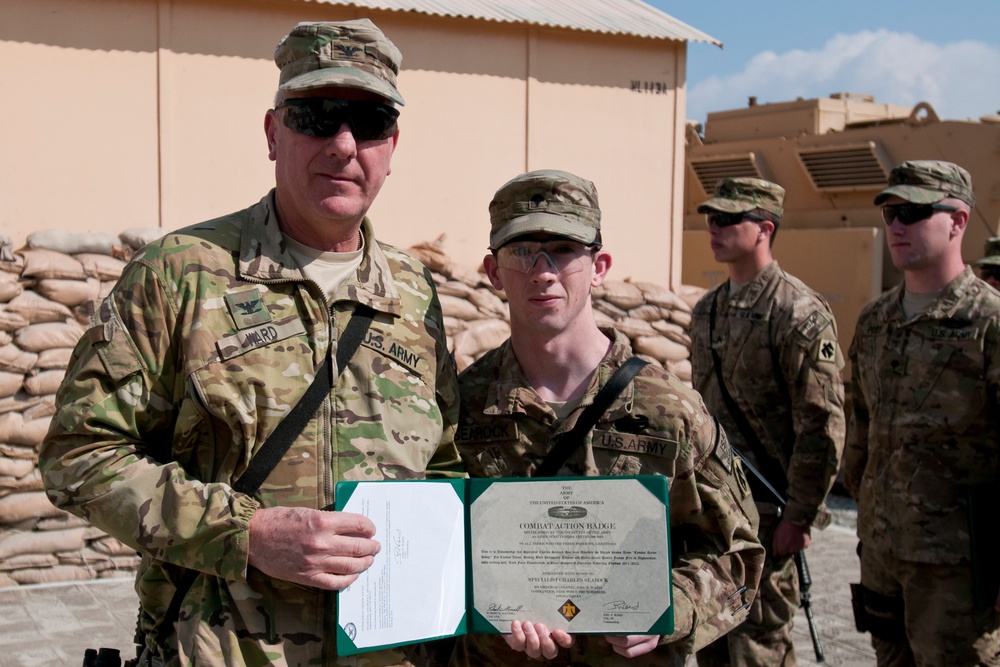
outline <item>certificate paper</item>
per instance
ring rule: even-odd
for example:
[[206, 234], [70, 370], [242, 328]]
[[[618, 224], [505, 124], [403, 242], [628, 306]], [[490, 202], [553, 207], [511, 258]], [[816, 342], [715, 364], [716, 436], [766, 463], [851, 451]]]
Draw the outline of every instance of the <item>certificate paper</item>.
[[337, 597], [337, 653], [346, 655], [474, 632], [479, 633], [507, 633], [512, 620], [543, 622], [550, 628], [578, 634], [669, 634], [673, 629], [666, 478], [659, 476], [617, 477], [339, 482], [336, 491], [336, 509], [366, 515], [376, 526], [375, 537], [383, 546], [371, 567]]
[[665, 477], [648, 476], [639, 478], [561, 478], [512, 482], [483, 479], [470, 480], [470, 501], [472, 600], [472, 632], [509, 632], [511, 620], [529, 620], [571, 633], [632, 634], [667, 634], [673, 631]]
[[346, 589], [338, 594], [337, 654], [344, 655], [464, 633], [466, 593], [464, 505], [464, 479], [422, 482], [337, 483], [337, 510], [366, 515], [376, 526], [375, 538], [383, 545], [371, 567]]

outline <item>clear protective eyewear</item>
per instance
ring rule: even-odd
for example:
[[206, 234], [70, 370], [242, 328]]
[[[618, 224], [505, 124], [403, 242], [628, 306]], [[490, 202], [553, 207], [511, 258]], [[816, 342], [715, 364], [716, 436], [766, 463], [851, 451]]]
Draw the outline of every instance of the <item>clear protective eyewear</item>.
[[592, 256], [595, 245], [585, 245], [581, 243], [567, 240], [558, 240], [545, 242], [525, 241], [515, 241], [502, 246], [496, 253], [498, 267], [529, 274], [541, 258], [548, 264], [542, 267], [556, 273], [569, 274], [578, 272], [587, 268], [587, 259]]

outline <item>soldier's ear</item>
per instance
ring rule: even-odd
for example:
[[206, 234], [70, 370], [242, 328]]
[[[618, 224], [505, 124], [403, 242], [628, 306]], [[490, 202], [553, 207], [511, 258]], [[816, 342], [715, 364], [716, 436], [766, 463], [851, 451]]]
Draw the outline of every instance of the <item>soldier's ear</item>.
[[602, 284], [606, 278], [612, 264], [612, 255], [602, 248], [596, 251], [593, 258], [592, 287], [596, 287]]
[[498, 265], [495, 256], [491, 253], [485, 256], [483, 260], [483, 267], [487, 277], [494, 288], [498, 290], [504, 290], [498, 271]]

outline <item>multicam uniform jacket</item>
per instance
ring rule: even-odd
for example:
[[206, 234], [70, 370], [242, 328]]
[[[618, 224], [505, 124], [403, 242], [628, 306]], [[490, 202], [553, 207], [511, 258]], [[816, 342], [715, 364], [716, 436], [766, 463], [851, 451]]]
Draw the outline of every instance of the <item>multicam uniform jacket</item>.
[[[852, 393], [853, 412], [845, 456], [845, 485], [858, 502], [858, 533], [863, 544], [899, 559], [930, 564], [954, 564], [970, 558], [966, 494], [968, 485], [983, 482], [1000, 483], [1000, 295], [976, 277], [968, 266], [938, 297], [928, 310], [906, 319], [901, 309], [902, 286], [892, 289], [866, 307], [860, 315], [850, 353], [853, 370]], [[1000, 490], [994, 508], [1000, 512]]]
[[[695, 306], [691, 327], [693, 383], [712, 412], [723, 425], [735, 449], [756, 460], [726, 406], [715, 374], [712, 347], [718, 352], [727, 389], [773, 460], [784, 469], [788, 484], [785, 518], [800, 525], [814, 524], [837, 474], [845, 436], [844, 390], [840, 372], [844, 363], [837, 340], [835, 320], [824, 298], [772, 262], [736, 294], [730, 297], [728, 281], [706, 294]], [[716, 309], [714, 329], [709, 337], [712, 304]], [[756, 498], [760, 502], [769, 502], [768, 498]]]
[[[669, 505], [675, 557], [672, 574], [676, 633], [661, 640], [664, 645], [645, 656], [629, 659], [616, 655], [602, 637], [579, 635], [573, 648], [552, 664], [633, 665], [684, 665], [684, 654], [712, 641], [743, 621], [759, 580], [764, 552], [755, 535], [757, 517], [739, 461], [735, 461], [727, 440], [696, 393], [661, 369], [647, 365], [620, 395], [559, 473], [577, 476], [659, 474], [669, 477]], [[605, 330], [614, 343], [597, 371], [595, 383], [569, 417], [560, 423], [552, 410], [531, 388], [508, 342], [488, 353], [460, 375], [462, 415], [456, 441], [471, 477], [530, 477], [549, 450], [553, 437], [572, 428], [582, 411], [611, 376], [633, 354], [627, 338], [615, 330]], [[518, 662], [517, 657], [498, 635], [472, 635], [461, 638], [453, 665], [508, 665]]]
[[[366, 654], [363, 659], [339, 662], [335, 654], [335, 594], [272, 579], [248, 565], [249, 520], [257, 508], [282, 505], [321, 509], [333, 502], [337, 480], [405, 479], [455, 474], [459, 461], [452, 439], [458, 410], [456, 375], [445, 345], [441, 313], [427, 269], [406, 254], [375, 241], [370, 222], [364, 221], [365, 253], [355, 279], [346, 281], [329, 307], [318, 284], [305, 280], [281, 242], [272, 192], [249, 209], [167, 235], [135, 255], [77, 347], [57, 400], [59, 408], [42, 448], [40, 464], [50, 499], [140, 551], [143, 557], [136, 580], [148, 642], [165, 650], [167, 664], [278, 666], [399, 663], [398, 652]], [[298, 402], [352, 314], [355, 303], [367, 304], [377, 311], [368, 335], [320, 408], [254, 498], [234, 492], [230, 486], [285, 414]], [[185, 567], [201, 572], [185, 598], [176, 632], [160, 623]]]

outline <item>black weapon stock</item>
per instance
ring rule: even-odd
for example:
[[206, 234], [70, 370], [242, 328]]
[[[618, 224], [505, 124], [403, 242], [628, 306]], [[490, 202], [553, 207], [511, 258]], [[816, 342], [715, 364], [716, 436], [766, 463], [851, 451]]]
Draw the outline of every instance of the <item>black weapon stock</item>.
[[817, 664], [825, 662], [825, 656], [818, 632], [813, 619], [812, 603], [810, 590], [812, 583], [811, 577], [804, 551], [799, 551], [794, 556], [799, 578], [800, 592], [800, 605], [806, 616]]

